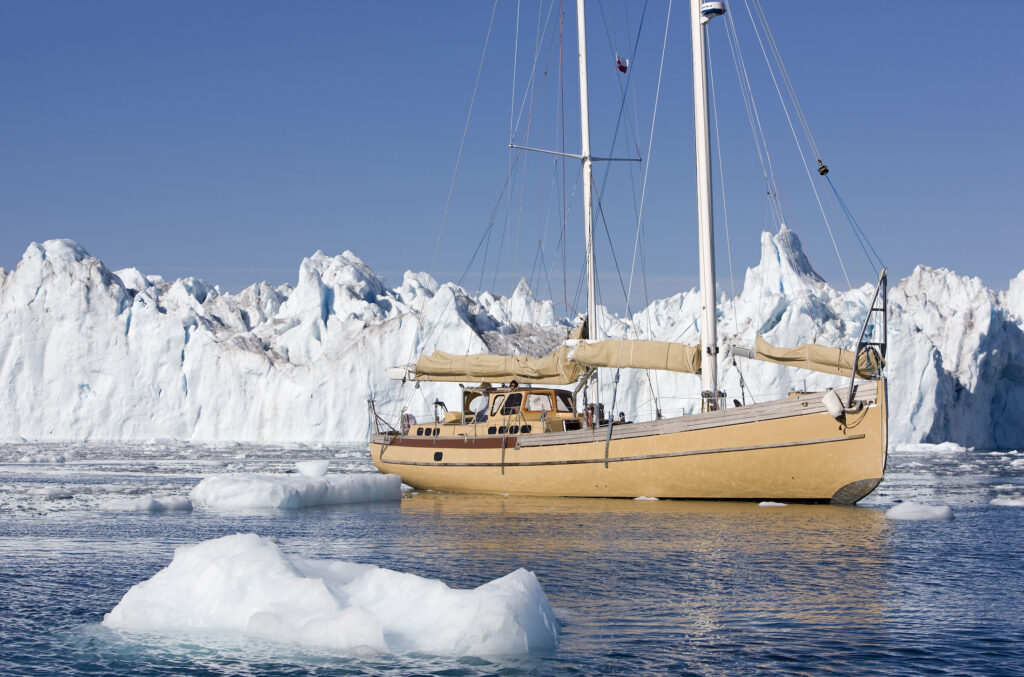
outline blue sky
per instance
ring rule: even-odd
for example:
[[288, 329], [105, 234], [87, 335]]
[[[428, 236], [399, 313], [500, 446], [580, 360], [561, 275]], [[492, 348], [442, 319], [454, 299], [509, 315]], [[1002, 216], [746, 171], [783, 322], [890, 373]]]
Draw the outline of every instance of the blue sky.
[[[431, 270], [440, 279], [508, 292], [519, 277], [530, 277], [536, 294], [574, 301], [582, 258], [580, 200], [567, 200], [565, 273], [561, 251], [562, 167], [535, 154], [517, 165], [505, 194], [515, 52], [515, 106], [535, 92], [529, 146], [560, 147], [559, 91], [565, 91], [565, 150], [578, 151], [574, 3], [568, 3], [564, 41], [566, 75], [558, 84], [557, 4], [524, 2], [519, 7], [519, 51], [514, 50], [517, 3], [499, 2], [439, 255], [433, 255], [491, 13], [490, 2], [87, 2], [1, 0], [0, 25], [0, 267], [12, 268], [30, 242], [65, 236], [76, 240], [114, 269], [131, 265], [169, 279], [192, 274], [235, 291], [253, 281], [294, 282], [301, 259], [319, 249], [333, 255], [349, 248], [394, 285], [405, 270]], [[977, 276], [999, 290], [1024, 266], [1020, 243], [1024, 92], [1022, 88], [1024, 2], [995, 2], [976, 9], [964, 2], [866, 4], [794, 0], [764, 4], [787, 67], [834, 183], [894, 275], [902, 278], [919, 262]], [[656, 298], [694, 285], [696, 272], [687, 4], [674, 4], [645, 205], [645, 260], [649, 293]], [[668, 4], [589, 3], [593, 152], [610, 154], [624, 80], [614, 68], [615, 52], [629, 53], [643, 18], [615, 154], [646, 151]], [[765, 211], [763, 183], [720, 19], [711, 34], [733, 262], [740, 285], [744, 268], [756, 263]], [[847, 287], [757, 48], [742, 1], [731, 5], [790, 217], [820, 272], [837, 287]], [[598, 165], [596, 176], [619, 266], [628, 276], [636, 227], [634, 199], [644, 167]], [[597, 237], [603, 300], [618, 309], [623, 303], [602, 222]], [[872, 277], [857, 247], [838, 237], [854, 285]], [[718, 218], [720, 286], [730, 290], [722, 218]], [[579, 164], [565, 165], [564, 192], [573, 193]], [[536, 87], [525, 86], [535, 50], [540, 54]], [[549, 25], [536, 50], [537, 25]], [[523, 116], [516, 138], [527, 139]]]

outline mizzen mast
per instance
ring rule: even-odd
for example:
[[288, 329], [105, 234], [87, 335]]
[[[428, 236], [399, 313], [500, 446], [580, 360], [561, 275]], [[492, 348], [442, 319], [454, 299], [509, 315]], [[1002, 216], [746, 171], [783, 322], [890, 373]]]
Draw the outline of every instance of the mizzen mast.
[[725, 13], [723, 2], [705, 2], [701, 0], [690, 0], [696, 164], [698, 229], [699, 237], [699, 270], [701, 309], [700, 330], [702, 361], [701, 371], [703, 411], [718, 409], [717, 336], [717, 321], [712, 195], [706, 54], [705, 25], [714, 17]]
[[[588, 302], [587, 309], [588, 337], [595, 340], [600, 338], [596, 312], [596, 279], [595, 256], [593, 236], [593, 215], [592, 160], [590, 146], [587, 56], [586, 47], [585, 6], [584, 0], [577, 0], [578, 52], [579, 74], [581, 143], [583, 193], [584, 197], [584, 215], [587, 291]], [[599, 398], [599, 386], [595, 371], [591, 401], [597, 402]]]

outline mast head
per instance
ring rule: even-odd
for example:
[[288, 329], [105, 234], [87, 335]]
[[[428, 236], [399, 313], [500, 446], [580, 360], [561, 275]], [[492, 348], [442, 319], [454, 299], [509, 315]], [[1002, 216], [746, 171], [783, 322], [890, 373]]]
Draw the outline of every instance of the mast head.
[[720, 1], [703, 1], [700, 6], [701, 22], [706, 24], [712, 19], [718, 16], [725, 14], [726, 10], [724, 2]]

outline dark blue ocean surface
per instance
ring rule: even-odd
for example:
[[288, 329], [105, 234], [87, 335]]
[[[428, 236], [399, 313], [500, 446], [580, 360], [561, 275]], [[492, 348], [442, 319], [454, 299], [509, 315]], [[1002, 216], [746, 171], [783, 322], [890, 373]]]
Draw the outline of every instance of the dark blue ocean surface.
[[[338, 458], [331, 470], [370, 471], [365, 455], [358, 451], [170, 447], [154, 449], [0, 448], [0, 671], [5, 674], [443, 674], [447, 675], [645, 673], [680, 674], [1024, 674], [1024, 508], [1019, 505], [1024, 489], [1024, 455], [928, 448], [893, 452], [886, 483], [859, 507], [804, 506], [760, 507], [756, 504], [660, 501], [549, 499], [410, 493], [399, 503], [287, 511], [224, 513], [206, 510], [163, 514], [112, 512], [102, 506], [111, 499], [152, 492], [185, 494], [204, 473], [239, 470], [281, 470], [298, 458]], [[275, 536], [283, 550], [313, 557], [365, 562], [441, 580], [455, 587], [474, 587], [521, 567], [535, 571], [562, 624], [560, 647], [551, 653], [503, 659], [395, 655], [354, 657], [231, 635], [164, 636], [120, 634], [99, 623], [131, 586], [167, 566], [177, 545], [241, 532]], [[885, 509], [899, 499], [952, 507], [956, 518], [948, 523], [886, 520]], [[990, 504], [997, 496], [1012, 505]]]

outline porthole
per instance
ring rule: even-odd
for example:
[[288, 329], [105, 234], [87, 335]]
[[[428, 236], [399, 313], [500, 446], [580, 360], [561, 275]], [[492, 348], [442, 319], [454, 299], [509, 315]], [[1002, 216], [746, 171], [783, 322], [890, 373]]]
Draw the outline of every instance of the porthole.
[[532, 429], [532, 425], [526, 424], [528, 425], [523, 425], [520, 430], [523, 433], [530, 433]]
[[519, 432], [520, 426], [516, 425], [514, 425], [509, 427], [509, 433], [512, 434], [516, 434]]
[[424, 432], [424, 430], [422, 427], [418, 427], [416, 431], [417, 436], [422, 436]]
[[503, 435], [507, 433], [507, 427], [503, 426], [502, 426], [498, 428], [498, 434], [502, 434]]
[[487, 434], [492, 435], [496, 434], [497, 430], [498, 429], [494, 426], [490, 426], [487, 430]]
[[442, 460], [443, 456], [443, 452], [438, 451], [433, 453], [433, 460], [436, 462]]

